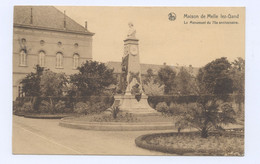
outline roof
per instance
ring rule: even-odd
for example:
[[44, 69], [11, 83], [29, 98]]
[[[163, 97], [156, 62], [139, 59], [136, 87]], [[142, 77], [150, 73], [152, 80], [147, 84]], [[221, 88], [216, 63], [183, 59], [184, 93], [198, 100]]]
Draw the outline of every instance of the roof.
[[34, 28], [53, 30], [56, 30], [66, 32], [73, 32], [91, 35], [95, 35], [87, 30], [81, 25], [79, 24], [69, 17], [65, 15], [66, 24], [66, 28], [64, 28], [64, 13], [63, 13], [56, 8], [52, 6], [15, 6], [14, 9], [14, 26], [18, 26]]
[[[160, 69], [161, 68], [165, 66], [163, 65], [147, 64], [142, 64], [141, 62], [140, 66], [141, 64], [141, 74], [146, 74], [148, 69], [152, 69], [153, 71], [153, 73], [157, 74], [157, 73]], [[110, 61], [106, 63], [107, 67], [111, 69], [114, 69], [114, 73], [121, 73], [121, 62]]]
[[[140, 66], [141, 64], [141, 74], [147, 74], [147, 70], [150, 69], [152, 69], [154, 74], [157, 74], [159, 70], [165, 66], [165, 65], [146, 64], [142, 64], [141, 62]], [[107, 67], [111, 69], [114, 69], [114, 73], [121, 73], [121, 62], [110, 61], [106, 63]], [[193, 67], [186, 67], [184, 65], [184, 69], [185, 68], [193, 75], [196, 76], [198, 74], [199, 68]], [[179, 69], [183, 66], [169, 66], [177, 73], [181, 70]], [[189, 69], [192, 68], [192, 70]]]
[[121, 69], [122, 71], [121, 66], [121, 62], [118, 62], [110, 61], [106, 63], [105, 63], [108, 68], [113, 69], [114, 69], [114, 73], [121, 73]]
[[[160, 65], [150, 64], [141, 64], [141, 72], [142, 74], [146, 74], [148, 69], [152, 69], [154, 74], [157, 74], [160, 69], [164, 67], [164, 65]], [[170, 67], [174, 69], [173, 65], [172, 67], [171, 65]]]

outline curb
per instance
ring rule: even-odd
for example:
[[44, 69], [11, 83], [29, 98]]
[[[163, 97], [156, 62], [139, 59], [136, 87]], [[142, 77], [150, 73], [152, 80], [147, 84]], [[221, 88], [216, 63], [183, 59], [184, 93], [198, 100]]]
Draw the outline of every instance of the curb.
[[106, 131], [137, 131], [156, 130], [169, 130], [174, 129], [174, 125], [172, 123], [166, 122], [158, 122], [154, 123], [148, 122], [132, 123], [112, 122], [76, 122], [66, 121], [63, 119], [61, 119], [61, 121], [59, 123], [60, 126], [69, 128], [82, 129], [87, 130]]
[[29, 118], [40, 119], [61, 119], [65, 117], [66, 117], [66, 115], [62, 116], [57, 116], [59, 115], [55, 116], [56, 115], [52, 116], [51, 115], [49, 116], [32, 115], [24, 115], [25, 118]]
[[66, 115], [38, 115], [40, 114], [36, 115], [32, 115], [20, 114], [14, 114], [14, 115], [26, 118], [41, 119], [62, 119], [63, 118], [68, 116]]

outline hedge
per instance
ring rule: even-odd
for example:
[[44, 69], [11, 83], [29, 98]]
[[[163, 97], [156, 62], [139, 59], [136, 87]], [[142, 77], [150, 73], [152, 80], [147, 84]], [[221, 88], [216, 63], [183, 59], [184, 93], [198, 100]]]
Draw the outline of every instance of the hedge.
[[95, 104], [102, 103], [106, 106], [111, 107], [114, 101], [114, 98], [111, 96], [91, 96], [81, 97], [77, 97], [61, 96], [63, 97], [18, 97], [14, 103], [13, 110], [16, 111], [17, 109], [22, 107], [23, 105], [24, 104], [29, 102], [32, 103], [33, 107], [34, 113], [38, 113], [39, 106], [41, 105], [41, 102], [45, 101], [49, 102], [51, 98], [53, 102], [64, 101], [65, 103], [65, 108], [70, 109], [72, 110], [74, 107], [78, 102], [82, 102], [90, 104], [91, 106], [95, 106]]
[[[201, 96], [195, 95], [166, 95], [162, 96], [148, 96], [148, 102], [154, 109], [158, 103], [163, 102], [167, 103], [168, 107], [171, 103], [181, 104], [186, 103], [192, 103], [196, 102], [199, 98]], [[239, 103], [244, 102], [244, 95], [234, 94], [230, 94], [232, 95], [203, 95], [202, 97], [208, 98], [212, 97], [217, 97], [220, 99], [221, 99], [226, 102], [233, 102]]]

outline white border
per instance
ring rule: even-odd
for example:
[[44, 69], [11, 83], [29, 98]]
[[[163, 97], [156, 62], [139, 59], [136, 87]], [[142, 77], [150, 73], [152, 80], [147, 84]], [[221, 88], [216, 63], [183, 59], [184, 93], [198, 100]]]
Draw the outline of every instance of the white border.
[[[96, 0], [92, 2], [84, 0], [62, 0], [64, 1], [52, 0], [41, 1], [25, 0], [22, 1], [16, 0], [11, 1], [2, 1], [0, 5], [0, 34], [1, 32], [0, 43], [2, 50], [0, 55], [1, 57], [0, 63], [1, 67], [0, 94], [1, 105], [0, 112], [0, 163], [30, 164], [35, 163], [39, 164], [52, 163], [121, 163], [127, 164], [140, 163], [186, 163], [200, 164], [205, 163], [217, 164], [222, 163], [234, 163], [238, 164], [245, 163], [260, 163], [260, 127], [260, 122], [258, 119], [260, 116], [260, 59], [260, 45], [259, 41], [260, 37], [260, 11], [260, 1], [254, 0], [238, 0], [234, 1], [230, 0], [217, 0], [213, 1], [205, 0], [162, 0], [154, 2], [147, 0], [133, 0], [123, 1], [113, 0], [109, 2], [105, 0]], [[232, 7], [239, 6], [246, 6], [246, 102], [245, 107], [246, 111], [245, 152], [245, 157], [196, 157], [152, 156], [90, 156], [40, 155], [12, 155], [12, 121], [11, 105], [12, 99], [12, 69], [12, 33], [13, 5], [46, 5], [91, 6], [181, 6], [185, 7], [190, 6], [228, 6]]]

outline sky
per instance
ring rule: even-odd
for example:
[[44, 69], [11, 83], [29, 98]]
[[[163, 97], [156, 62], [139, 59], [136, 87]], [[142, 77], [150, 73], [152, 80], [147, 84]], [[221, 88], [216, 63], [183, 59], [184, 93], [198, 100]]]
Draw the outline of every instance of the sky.
[[[139, 40], [139, 48], [140, 62], [150, 64], [163, 64], [164, 62], [168, 65], [173, 65], [201, 67], [213, 60], [220, 57], [227, 57], [230, 62], [239, 57], [244, 58], [245, 50], [245, 27], [244, 23], [245, 17], [244, 12], [244, 8], [199, 8], [169, 7], [93, 7], [71, 6], [54, 6], [62, 11], [66, 10], [66, 14], [84, 27], [86, 20], [88, 24], [89, 31], [94, 32], [93, 41], [93, 60], [104, 62], [113, 61], [121, 61], [123, 54], [124, 43], [123, 41], [126, 37], [129, 28], [127, 23], [132, 22], [136, 31], [136, 36]], [[236, 21], [240, 24], [217, 25], [211, 24], [184, 24], [184, 21], [205, 21], [200, 18], [184, 18], [184, 14], [191, 15], [212, 14], [221, 15], [235, 15], [239, 14], [239, 18], [225, 19], [225, 21]], [[176, 20], [171, 22], [168, 18], [168, 14], [173, 11], [176, 15]], [[223, 19], [219, 18], [207, 18], [206, 21], [223, 21]]]

